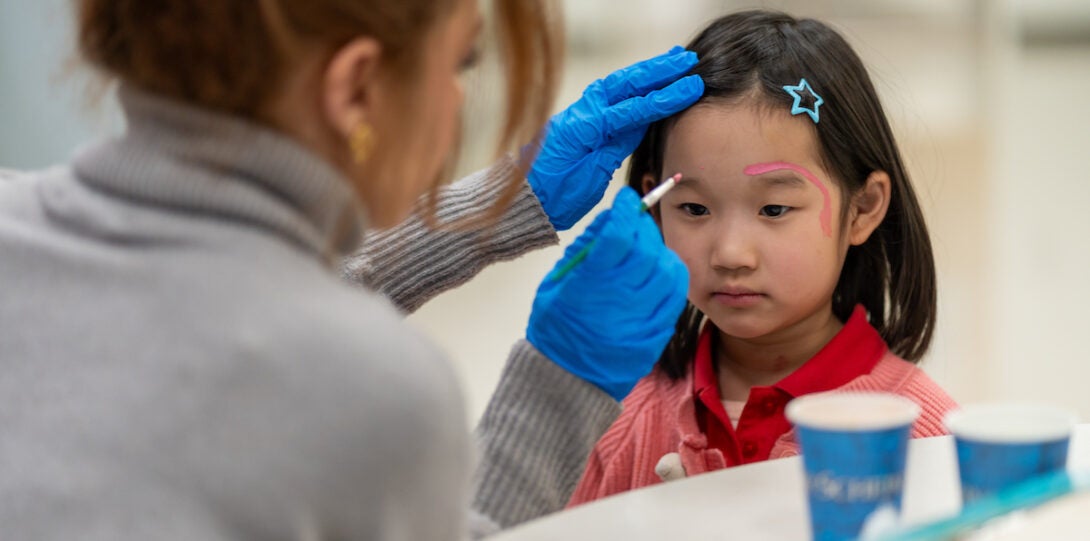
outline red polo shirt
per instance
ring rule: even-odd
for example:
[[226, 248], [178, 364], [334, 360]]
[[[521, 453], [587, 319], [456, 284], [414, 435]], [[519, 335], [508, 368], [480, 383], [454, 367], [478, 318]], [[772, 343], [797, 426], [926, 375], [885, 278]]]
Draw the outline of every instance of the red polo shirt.
[[700, 336], [694, 360], [694, 393], [697, 405], [697, 419], [702, 431], [708, 436], [708, 446], [722, 451], [728, 467], [767, 460], [775, 441], [792, 428], [784, 415], [786, 403], [797, 396], [836, 389], [861, 375], [868, 374], [887, 351], [888, 346], [867, 320], [864, 308], [859, 304], [839, 333], [814, 356], [792, 373], [773, 385], [752, 387], [737, 427], [733, 427], [722, 404], [712, 352], [712, 333], [716, 332], [714, 325], [708, 324]]

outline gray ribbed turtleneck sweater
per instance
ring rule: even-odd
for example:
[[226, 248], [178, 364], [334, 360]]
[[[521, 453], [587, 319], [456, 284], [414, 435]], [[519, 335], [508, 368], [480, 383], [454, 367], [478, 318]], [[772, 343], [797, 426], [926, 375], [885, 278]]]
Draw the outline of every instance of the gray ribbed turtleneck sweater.
[[[127, 133], [82, 151], [71, 166], [26, 175], [0, 174], [0, 534], [5, 540], [437, 539], [461, 538], [468, 501], [504, 527], [562, 507], [594, 442], [618, 412], [618, 406], [595, 388], [558, 368], [524, 342], [515, 345], [497, 391], [479, 427], [476, 475], [461, 400], [450, 366], [435, 348], [403, 323], [400, 308], [413, 309], [431, 296], [471, 277], [480, 267], [556, 240], [539, 206], [527, 187], [492, 234], [430, 233], [413, 219], [395, 231], [369, 236], [346, 273], [368, 287], [344, 283], [335, 261], [360, 244], [365, 222], [348, 186], [336, 172], [288, 139], [254, 125], [122, 89]], [[502, 166], [448, 187], [440, 199], [440, 216], [454, 218], [487, 208], [506, 169]]]

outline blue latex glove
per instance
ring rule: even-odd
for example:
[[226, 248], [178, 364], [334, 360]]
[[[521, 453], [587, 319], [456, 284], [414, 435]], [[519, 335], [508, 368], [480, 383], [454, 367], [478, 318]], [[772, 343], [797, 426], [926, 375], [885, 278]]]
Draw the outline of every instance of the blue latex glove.
[[556, 230], [567, 230], [588, 212], [601, 199], [612, 176], [623, 160], [633, 152], [643, 137], [649, 124], [682, 111], [700, 98], [704, 90], [703, 80], [697, 74], [680, 78], [697, 63], [697, 55], [678, 46], [664, 54], [617, 71], [589, 85], [580, 99], [563, 111], [553, 116], [547, 125], [543, 145], [528, 175], [528, 181]]
[[686, 303], [688, 271], [678, 256], [664, 245], [661, 235], [650, 215], [640, 210], [640, 200], [635, 191], [626, 186], [617, 195], [612, 208], [599, 214], [588, 228], [566, 251], [557, 268], [561, 267], [592, 239], [595, 243], [586, 258], [558, 281], [548, 275], [538, 288], [527, 330], [527, 340], [549, 358], [575, 375], [598, 386], [617, 400], [623, 399], [640, 378], [649, 373], [673, 334], [677, 319]]

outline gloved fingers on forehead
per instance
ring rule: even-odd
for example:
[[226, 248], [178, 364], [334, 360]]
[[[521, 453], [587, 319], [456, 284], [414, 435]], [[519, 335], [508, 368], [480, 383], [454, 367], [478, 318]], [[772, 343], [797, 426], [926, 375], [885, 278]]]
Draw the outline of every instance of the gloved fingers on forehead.
[[[601, 120], [589, 114], [577, 122], [573, 122], [568, 126], [571, 132], [569, 137], [570, 141], [566, 141], [564, 145], [579, 149], [581, 153], [591, 153], [595, 151], [606, 141], [607, 135], [604, 124]], [[605, 110], [601, 110], [592, 113], [596, 115], [604, 115]]]
[[611, 104], [658, 89], [688, 72], [697, 62], [697, 54], [679, 47], [675, 47], [666, 53], [637, 63], [613, 72], [600, 80], [600, 87], [608, 101]]
[[603, 166], [612, 167], [615, 171], [620, 165], [624, 159], [631, 155], [645, 135], [648, 127], [646, 124], [641, 124], [626, 129], [613, 134], [608, 143], [604, 145], [600, 148], [600, 152], [604, 159]]
[[606, 133], [622, 132], [637, 126], [643, 126], [678, 113], [697, 101], [703, 93], [703, 82], [699, 76], [693, 75], [678, 80], [666, 87], [648, 94], [629, 98], [613, 105], [603, 112]]

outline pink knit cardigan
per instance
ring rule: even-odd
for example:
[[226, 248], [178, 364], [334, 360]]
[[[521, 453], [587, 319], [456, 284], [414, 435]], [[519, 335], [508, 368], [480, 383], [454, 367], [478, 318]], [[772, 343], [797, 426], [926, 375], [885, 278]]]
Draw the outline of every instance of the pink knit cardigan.
[[[682, 466], [688, 476], [724, 468], [726, 463], [720, 450], [708, 447], [707, 437], [698, 428], [693, 391], [692, 371], [684, 378], [675, 381], [657, 369], [640, 381], [623, 403], [624, 411], [598, 442], [592, 452], [583, 475], [569, 503], [573, 506], [617, 493], [662, 482], [655, 472], [655, 466], [664, 455], [675, 452], [679, 454]], [[943, 415], [957, 406], [952, 398], [916, 366], [887, 351], [869, 374], [861, 375], [836, 391], [883, 391], [905, 396], [918, 404], [922, 411], [911, 431], [912, 438], [946, 435], [942, 422]], [[800, 454], [795, 433], [793, 429], [779, 438], [770, 453], [770, 460]]]

